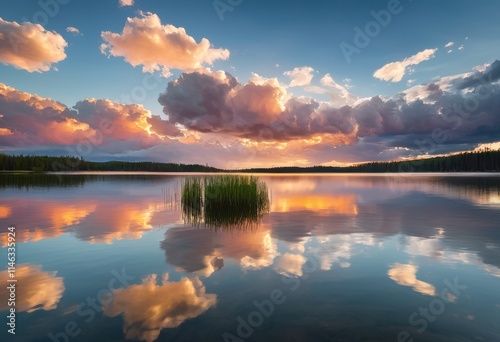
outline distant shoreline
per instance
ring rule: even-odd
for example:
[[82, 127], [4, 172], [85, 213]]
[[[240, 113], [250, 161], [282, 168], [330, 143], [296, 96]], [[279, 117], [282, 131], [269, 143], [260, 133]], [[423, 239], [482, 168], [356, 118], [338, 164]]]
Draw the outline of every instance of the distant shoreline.
[[468, 152], [447, 156], [402, 161], [372, 162], [348, 166], [323, 166], [301, 167], [291, 166], [251, 168], [232, 170], [228, 170], [197, 164], [186, 164], [151, 162], [108, 161], [104, 162], [87, 161], [81, 158], [68, 156], [61, 157], [41, 156], [14, 156], [0, 153], [0, 172], [35, 174], [53, 172], [140, 172], [185, 173], [243, 173], [266, 174], [322, 174], [345, 173], [353, 174], [360, 173], [488, 173], [500, 173], [500, 150], [481, 150], [483, 151]]

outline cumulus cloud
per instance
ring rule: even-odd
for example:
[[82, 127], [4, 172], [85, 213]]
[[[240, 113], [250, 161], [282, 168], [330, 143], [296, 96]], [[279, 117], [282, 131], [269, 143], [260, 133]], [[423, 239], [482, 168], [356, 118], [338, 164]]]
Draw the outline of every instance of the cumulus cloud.
[[177, 282], [168, 282], [168, 272], [162, 276], [161, 283], [157, 285], [157, 275], [153, 274], [144, 278], [141, 284], [128, 286], [122, 289], [113, 290], [113, 297], [110, 303], [103, 305], [103, 311], [105, 315], [112, 317], [122, 314], [124, 319], [123, 329], [127, 339], [136, 339], [151, 342], [157, 339], [162, 329], [167, 328], [176, 328], [189, 319], [197, 317], [216, 305], [217, 299], [216, 294], [206, 294], [205, 286], [197, 277], [191, 278], [183, 278]]
[[88, 99], [78, 102], [73, 108], [69, 108], [63, 104], [54, 100], [19, 91], [13, 88], [0, 83], [0, 144], [4, 146], [70, 145], [76, 145], [83, 143], [99, 146], [110, 145], [115, 141], [126, 142], [126, 148], [142, 148], [152, 146], [173, 136], [181, 136], [181, 131], [171, 123], [153, 115], [141, 105], [131, 104], [121, 104], [105, 99]]
[[314, 69], [310, 67], [306, 66], [302, 66], [304, 67], [296, 67], [292, 70], [286, 71], [282, 75], [288, 76], [291, 80], [290, 84], [289, 85], [290, 87], [303, 86], [309, 85], [314, 76], [313, 73], [314, 73]]
[[119, 0], [119, 3], [120, 7], [131, 6], [135, 5], [134, 4], [134, 0]]
[[[46, 311], [56, 309], [65, 289], [62, 277], [56, 277], [57, 272], [50, 272], [42, 271], [42, 267], [38, 265], [19, 264], [16, 268], [16, 278], [18, 281], [16, 287], [16, 304], [15, 308], [17, 312], [26, 312], [31, 313], [38, 310], [44, 310]], [[0, 311], [10, 310], [6, 300], [9, 296], [7, 286], [1, 286], [0, 291], [1, 297], [5, 299], [0, 304]], [[9, 279], [9, 272], [6, 270], [0, 272], [0, 279], [3, 284], [7, 284], [7, 279]]]
[[66, 30], [66, 32], [72, 33], [75, 36], [82, 35], [79, 29], [78, 29], [74, 27], [67, 27]]
[[[67, 148], [93, 140], [91, 158], [95, 160], [147, 160], [169, 162], [198, 163], [230, 168], [295, 165], [309, 166], [409, 158], [429, 154], [443, 154], [473, 149], [480, 144], [500, 141], [500, 118], [497, 110], [500, 106], [499, 61], [474, 68], [471, 72], [434, 79], [431, 83], [415, 85], [394, 96], [359, 99], [352, 104], [333, 100], [322, 102], [310, 97], [292, 95], [277, 79], [253, 75], [248, 82], [242, 83], [226, 72], [205, 70], [184, 73], [170, 82], [159, 100], [166, 116], [156, 116], [142, 106], [120, 104], [107, 100], [88, 99], [79, 102], [72, 108], [53, 100], [22, 92], [0, 84], [0, 144], [5, 150], [20, 153], [33, 153], [33, 147], [37, 146], [37, 153], [67, 155]], [[318, 87], [342, 94], [331, 76], [324, 75]], [[100, 135], [100, 125], [103, 121], [113, 128]]]
[[224, 72], [194, 72], [183, 74], [177, 79], [169, 83], [165, 93], [160, 95], [159, 101], [164, 107], [164, 113], [169, 116], [170, 123], [183, 125], [187, 128], [201, 132], [224, 133], [255, 140], [284, 141], [310, 137], [319, 134], [336, 134], [350, 140], [346, 135], [352, 134], [355, 128], [350, 108], [336, 108], [324, 103], [319, 103], [309, 98], [299, 98], [289, 95], [284, 87], [275, 79], [266, 80], [254, 75], [253, 82], [242, 84], [229, 74]]
[[0, 62], [30, 72], [42, 72], [49, 71], [53, 64], [60, 62], [66, 58], [65, 50], [67, 43], [61, 35], [53, 31], [48, 31], [41, 25], [27, 22], [19, 24], [15, 22], [6, 21], [0, 18]]
[[446, 44], [445, 47], [448, 48], [453, 46], [454, 44], [454, 42], [450, 42]]
[[393, 62], [385, 65], [376, 71], [373, 75], [376, 78], [387, 81], [396, 82], [400, 82], [404, 76], [410, 66], [417, 65], [434, 57], [438, 49], [427, 49], [401, 61]]
[[19, 91], [13, 88], [0, 83], [0, 127], [8, 131], [8, 134], [0, 135], [0, 145], [7, 146], [33, 146], [46, 144], [50, 145], [77, 144], [87, 138], [95, 135], [95, 130], [88, 124], [77, 119], [74, 112], [61, 103], [50, 99]]
[[328, 95], [333, 103], [343, 105], [353, 105], [357, 102], [358, 98], [354, 95], [350, 93], [348, 89], [353, 87], [349, 83], [352, 81], [349, 79], [343, 79], [346, 85], [342, 86], [335, 81], [329, 73], [327, 73], [321, 78], [320, 83], [324, 88], [320, 89], [319, 93], [323, 93]]
[[135, 67], [141, 65], [143, 72], [150, 72], [159, 71], [166, 77], [171, 75], [170, 69], [192, 70], [211, 65], [217, 60], [225, 60], [229, 58], [229, 51], [225, 49], [212, 48], [209, 39], [203, 38], [199, 43], [192, 37], [187, 34], [184, 28], [171, 25], [163, 25], [156, 14], [140, 12], [141, 16], [137, 18], [128, 18], [121, 34], [107, 31], [101, 32], [101, 37], [106, 42], [101, 45], [101, 52], [107, 56], [122, 57], [130, 64]]

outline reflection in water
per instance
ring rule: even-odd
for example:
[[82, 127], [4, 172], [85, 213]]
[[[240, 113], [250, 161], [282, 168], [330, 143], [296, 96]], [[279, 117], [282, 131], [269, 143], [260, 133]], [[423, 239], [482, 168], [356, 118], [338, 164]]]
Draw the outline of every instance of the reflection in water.
[[275, 259], [274, 268], [276, 272], [285, 276], [290, 277], [301, 277], [303, 273], [302, 270], [302, 266], [306, 263], [307, 259], [303, 255], [297, 254], [286, 253], [283, 255], [279, 256]]
[[0, 205], [0, 218], [6, 218], [10, 216], [11, 212], [11, 207], [9, 206], [4, 205]]
[[219, 231], [215, 235], [212, 231], [180, 227], [170, 228], [165, 234], [165, 239], [161, 244], [161, 248], [165, 250], [166, 259], [169, 264], [176, 266], [177, 271], [194, 273], [208, 277], [224, 265], [223, 258], [230, 258], [241, 264], [243, 268], [258, 269], [271, 265], [277, 253], [276, 243], [271, 239], [270, 231], [261, 225], [256, 230], [248, 231]]
[[286, 196], [275, 198], [271, 206], [271, 212], [285, 212], [302, 210], [325, 211], [329, 213], [333, 213], [351, 215], [358, 215], [358, 209], [356, 203], [356, 195], [301, 195], [291, 196]]
[[[51, 310], [56, 309], [65, 289], [62, 277], [56, 277], [57, 272], [45, 272], [40, 265], [35, 265], [19, 264], [16, 268], [16, 304], [15, 308], [17, 312], [26, 312], [30, 313], [39, 310]], [[9, 279], [9, 272], [6, 270], [0, 272], [0, 282], [2, 285], [0, 288], [0, 296], [2, 300], [0, 303], [0, 311], [9, 310], [7, 303], [7, 299], [9, 295], [7, 287], [7, 279]]]
[[396, 263], [388, 272], [388, 276], [398, 284], [404, 286], [412, 287], [413, 290], [417, 292], [425, 295], [434, 296], [436, 295], [435, 287], [430, 284], [417, 279], [416, 275], [418, 268], [411, 264], [402, 264]]
[[203, 224], [207, 227], [218, 229], [219, 228], [231, 229], [235, 228], [240, 229], [249, 229], [256, 228], [262, 218], [269, 210], [269, 199], [266, 184], [256, 177], [225, 175], [205, 178], [187, 178], [182, 185], [182, 196], [181, 200], [183, 213], [183, 218], [186, 223], [195, 226]]
[[[143, 233], [152, 229], [153, 224], [161, 225], [165, 222], [175, 222], [179, 220], [179, 213], [172, 212], [164, 210], [164, 203], [159, 199], [144, 198], [134, 201], [117, 199], [109, 200], [102, 198], [78, 199], [66, 200], [34, 199], [27, 201], [19, 199], [9, 199], [10, 207], [5, 206], [5, 223], [16, 225], [16, 242], [35, 242], [43, 239], [54, 238], [69, 232], [74, 232], [79, 239], [92, 243], [103, 243], [110, 244], [115, 240], [141, 239]], [[2, 234], [0, 240], [3, 247], [7, 246], [7, 234]]]
[[[476, 253], [470, 251], [462, 250], [455, 251], [447, 249], [445, 245], [443, 232], [443, 234], [429, 238], [409, 237], [405, 237], [405, 249], [408, 254], [414, 256], [424, 256], [448, 263], [461, 263], [467, 265], [475, 265], [492, 275], [492, 276], [500, 278], [500, 268], [496, 266], [486, 264], [484, 260]], [[485, 244], [485, 251], [498, 249], [495, 245], [491, 245]], [[493, 253], [498, 258], [498, 251]]]
[[168, 272], [162, 276], [161, 284], [157, 286], [157, 275], [153, 274], [144, 278], [142, 284], [129, 286], [123, 289], [113, 290], [112, 302], [103, 305], [103, 311], [105, 315], [112, 317], [123, 314], [124, 322], [123, 330], [127, 339], [137, 339], [150, 342], [157, 339], [162, 329], [177, 327], [187, 320], [198, 316], [215, 306], [218, 297], [214, 294], [206, 294], [205, 285], [197, 278], [183, 278], [177, 282], [168, 282]]
[[[251, 229], [200, 229], [183, 225], [182, 211], [165, 204], [165, 197], [180, 200], [179, 192], [184, 176], [80, 176], [62, 186], [44, 185], [41, 175], [21, 191], [17, 188], [22, 182], [11, 185], [0, 179], [1, 197], [9, 200], [0, 202], [0, 227], [16, 224], [16, 237], [26, 262], [43, 263], [37, 257], [41, 246], [51, 246], [51, 257], [43, 258], [44, 268], [64, 273], [64, 283], [51, 272], [41, 272], [41, 266], [23, 266], [29, 275], [19, 282], [30, 284], [31, 292], [21, 292], [17, 299], [25, 298], [24, 311], [39, 311], [34, 315], [19, 315], [21, 325], [39, 327], [40, 317], [50, 324], [61, 319], [63, 290], [69, 304], [78, 304], [75, 298], [95, 296], [96, 292], [86, 289], [92, 283], [102, 285], [108, 281], [100, 270], [110, 264], [127, 267], [127, 274], [147, 277], [141, 284], [114, 291], [113, 301], [105, 305], [105, 315], [118, 318], [112, 321], [98, 315], [84, 333], [96, 332], [89, 340], [104, 341], [123, 339], [120, 318], [127, 338], [151, 341], [157, 338], [169, 340], [220, 340], [223, 332], [237, 330], [236, 316], [246, 318], [254, 309], [253, 300], [262, 301], [276, 286], [284, 290], [288, 301], [263, 326], [255, 329], [252, 338], [256, 340], [329, 340], [396, 340], [400, 331], [407, 330], [423, 341], [453, 341], [460, 335], [465, 340], [500, 341], [496, 325], [500, 312], [500, 298], [497, 291], [500, 271], [500, 209], [498, 205], [500, 177], [482, 176], [393, 175], [263, 176], [270, 194], [270, 213]], [[436, 298], [445, 279], [455, 278], [468, 287], [466, 296], [446, 298], [453, 303], [421, 336], [407, 323], [410, 315]], [[75, 260], [87, 260], [96, 251], [102, 251], [102, 263], [89, 270], [88, 283], [82, 286], [81, 267]], [[187, 273], [194, 277], [172, 282], [157, 280], [158, 267], [166, 267], [175, 281]], [[48, 332], [37, 335], [29, 328], [25, 340], [41, 340]], [[298, 291], [291, 291], [289, 285], [299, 281], [305, 285]], [[74, 243], [74, 239], [91, 243], [114, 244], [96, 246]], [[75, 245], [74, 251], [69, 249], [58, 241]], [[51, 242], [22, 244], [52, 238]], [[450, 328], [457, 329], [457, 335], [449, 336]], [[110, 335], [102, 332], [109, 327]]]

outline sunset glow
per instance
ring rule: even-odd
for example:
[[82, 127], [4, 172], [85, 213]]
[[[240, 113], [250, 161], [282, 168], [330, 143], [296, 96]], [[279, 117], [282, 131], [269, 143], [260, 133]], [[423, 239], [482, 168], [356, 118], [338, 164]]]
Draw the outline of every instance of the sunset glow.
[[[492, 44], [499, 23], [492, 21], [488, 30], [482, 31], [462, 21], [454, 31], [434, 8], [427, 28], [408, 40], [420, 23], [418, 13], [430, 5], [420, 2], [395, 2], [393, 12], [378, 34], [366, 37], [368, 44], [361, 47], [357, 29], [377, 24], [375, 13], [385, 13], [387, 5], [384, 1], [356, 5], [337, 2], [301, 9], [299, 25], [271, 20], [281, 10], [278, 4], [267, 4], [262, 25], [251, 25], [247, 20], [259, 11], [259, 4], [245, 3], [222, 11], [210, 2], [191, 5], [128, 0], [90, 6], [97, 20], [84, 20], [79, 14], [85, 5], [79, 1], [57, 6], [60, 13], [47, 22], [29, 22], [17, 15], [17, 6], [0, 5], [0, 146], [3, 152], [18, 154], [72, 155], [95, 161], [118, 160], [207, 164], [221, 168], [333, 165], [349, 165], [361, 162], [399, 160], [448, 154], [491, 146], [497, 149], [500, 140], [498, 111], [500, 55], [497, 44]], [[473, 4], [462, 3], [456, 10], [472, 18], [480, 13]], [[300, 13], [290, 9], [292, 17]], [[488, 21], [481, 12], [481, 22]]]

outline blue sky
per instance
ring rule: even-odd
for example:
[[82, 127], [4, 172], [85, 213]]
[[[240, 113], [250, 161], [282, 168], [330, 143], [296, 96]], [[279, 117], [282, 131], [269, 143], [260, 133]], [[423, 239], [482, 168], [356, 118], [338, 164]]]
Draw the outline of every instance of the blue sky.
[[[202, 63], [205, 69], [228, 71], [243, 87], [255, 73], [267, 79], [274, 79], [286, 89], [286, 98], [306, 96], [318, 101], [330, 101], [329, 93], [310, 86], [321, 86], [321, 80], [327, 73], [339, 85], [358, 99], [368, 99], [374, 96], [392, 97], [418, 84], [428, 84], [443, 77], [472, 72], [474, 67], [492, 64], [500, 55], [498, 14], [500, 10], [499, 1], [394, 1], [235, 1], [220, 0], [232, 9], [219, 14], [212, 1], [179, 1], [137, 0], [130, 6], [120, 6], [119, 0], [93, 1], [66, 0], [22, 1], [5, 1], [0, 4], [0, 18], [9, 23], [21, 23], [25, 21], [42, 24], [44, 30], [59, 34], [66, 42], [65, 59], [50, 64], [50, 71], [31, 72], [18, 67], [0, 56], [0, 82], [19, 91], [50, 98], [61, 102], [70, 108], [86, 98], [105, 99], [127, 104], [138, 103], [154, 114], [167, 121], [169, 115], [163, 113], [166, 106], [158, 102], [159, 94], [165, 91], [167, 84], [194, 69], [170, 68], [171, 76], [162, 78], [159, 72], [154, 72], [154, 87], [131, 99], [132, 92], [142, 85], [149, 72], [143, 72], [141, 65], [134, 67], [120, 56], [104, 55], [99, 48], [105, 42], [101, 36], [104, 31], [121, 34], [128, 18], [141, 18], [155, 14], [163, 24], [182, 28], [198, 43], [204, 38], [208, 39], [212, 47], [229, 51], [229, 58], [218, 58], [212, 63]], [[341, 49], [341, 43], [355, 45], [355, 27], [365, 32], [367, 23], [374, 21], [373, 12], [386, 11], [392, 5], [400, 10], [392, 15], [385, 28], [378, 25], [379, 31], [370, 38], [370, 42], [347, 60]], [[374, 73], [387, 64], [404, 61], [421, 52], [430, 50], [425, 58], [418, 57], [418, 62], [408, 65], [400, 82], [374, 77]], [[225, 131], [221, 140], [227, 141], [232, 137], [233, 143], [249, 136], [218, 128], [208, 130], [185, 123], [182, 119], [169, 121], [181, 129], [185, 135], [192, 131], [203, 135]], [[290, 86], [291, 78], [284, 73], [301, 67], [308, 67], [313, 78], [308, 84]], [[8, 143], [0, 140], [7, 150], [35, 150], [32, 146]], [[69, 27], [77, 28], [81, 34], [74, 34], [65, 30]], [[122, 151], [117, 156], [135, 158]], [[309, 162], [328, 163], [328, 158]], [[362, 161], [362, 157], [345, 161], [353, 162]], [[102, 151], [101, 157], [115, 153]], [[347, 103], [353, 107], [360, 103]], [[155, 156], [146, 152], [144, 156]], [[444, 47], [452, 41], [452, 46]]]

